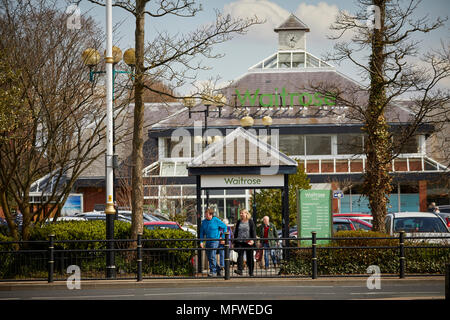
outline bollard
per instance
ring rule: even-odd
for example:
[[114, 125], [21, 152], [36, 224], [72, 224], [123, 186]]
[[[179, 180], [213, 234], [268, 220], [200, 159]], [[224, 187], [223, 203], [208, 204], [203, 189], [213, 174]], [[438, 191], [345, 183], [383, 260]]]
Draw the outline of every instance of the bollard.
[[52, 283], [54, 280], [54, 239], [55, 235], [54, 234], [50, 234], [49, 236], [48, 253], [48, 283]]
[[142, 281], [142, 240], [142, 234], [138, 234], [137, 237], [137, 280], [138, 282]]
[[399, 247], [400, 261], [400, 269], [399, 271], [400, 275], [399, 275], [401, 279], [405, 278], [405, 261], [404, 242], [405, 232], [401, 230], [399, 238], [400, 243]]
[[224, 274], [225, 280], [229, 280], [230, 278], [230, 253], [229, 234], [230, 236], [229, 232], [226, 232], [225, 234], [224, 257], [225, 271], [224, 269], [225, 276]]
[[317, 279], [317, 259], [316, 242], [316, 232], [312, 232], [312, 279]]

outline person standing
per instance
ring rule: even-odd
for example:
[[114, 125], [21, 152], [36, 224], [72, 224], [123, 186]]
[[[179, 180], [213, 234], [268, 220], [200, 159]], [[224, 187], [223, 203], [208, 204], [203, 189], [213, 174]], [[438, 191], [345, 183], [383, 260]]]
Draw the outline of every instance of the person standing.
[[[209, 208], [205, 212], [205, 218], [202, 222], [200, 230], [200, 239], [220, 239], [220, 231], [224, 232], [228, 228], [221, 220], [214, 216], [214, 211]], [[201, 240], [200, 245], [201, 249], [202, 248], [206, 247], [206, 254], [209, 264], [209, 271], [208, 276], [213, 277], [217, 276], [218, 271], [220, 274], [220, 268], [217, 263], [216, 257], [217, 251], [219, 244], [219, 240], [207, 240], [205, 246]]]
[[242, 248], [242, 250], [238, 250], [238, 269], [234, 272], [242, 276], [243, 270], [243, 257], [245, 252], [247, 264], [250, 276], [253, 276], [254, 269], [253, 248], [255, 247], [255, 243], [254, 239], [256, 238], [256, 228], [254, 223], [249, 213], [246, 209], [241, 209], [240, 214], [240, 219], [237, 223], [235, 227], [234, 234], [235, 242], [235, 248]]
[[[221, 232], [220, 238], [222, 239], [219, 244], [218, 251], [219, 249], [219, 268], [217, 274], [219, 276], [223, 275], [221, 273], [224, 269], [225, 265], [224, 261], [226, 260], [224, 259], [225, 253], [225, 236], [224, 232]], [[231, 244], [231, 238], [233, 238], [233, 234], [231, 228], [228, 224], [229, 222], [227, 218], [225, 218], [222, 220], [227, 226], [227, 230], [225, 231], [229, 233], [229, 244]]]
[[277, 263], [275, 252], [275, 248], [277, 244], [277, 240], [275, 240], [278, 236], [277, 230], [275, 226], [270, 222], [270, 218], [267, 216], [263, 216], [263, 223], [258, 227], [257, 234], [259, 238], [266, 239], [271, 239], [269, 240], [262, 240], [262, 246], [264, 249], [264, 255], [265, 269], [269, 268], [269, 254], [270, 254], [274, 267], [276, 267]]

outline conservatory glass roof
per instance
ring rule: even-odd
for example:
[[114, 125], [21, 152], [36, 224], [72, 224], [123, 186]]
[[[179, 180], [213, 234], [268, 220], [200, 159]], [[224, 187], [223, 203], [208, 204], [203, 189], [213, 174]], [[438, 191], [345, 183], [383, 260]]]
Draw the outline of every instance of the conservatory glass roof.
[[279, 51], [249, 68], [249, 70], [276, 69], [288, 69], [311, 68], [325, 68], [329, 69], [334, 67], [329, 64], [309, 53], [305, 51]]

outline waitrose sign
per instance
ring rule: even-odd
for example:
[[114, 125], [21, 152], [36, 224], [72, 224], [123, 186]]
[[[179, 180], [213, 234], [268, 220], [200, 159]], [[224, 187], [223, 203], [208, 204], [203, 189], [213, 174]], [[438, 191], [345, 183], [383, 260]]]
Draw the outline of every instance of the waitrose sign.
[[283, 175], [266, 175], [268, 176], [260, 175], [201, 175], [201, 187], [204, 188], [250, 188], [275, 187], [280, 187], [284, 186], [284, 180]]

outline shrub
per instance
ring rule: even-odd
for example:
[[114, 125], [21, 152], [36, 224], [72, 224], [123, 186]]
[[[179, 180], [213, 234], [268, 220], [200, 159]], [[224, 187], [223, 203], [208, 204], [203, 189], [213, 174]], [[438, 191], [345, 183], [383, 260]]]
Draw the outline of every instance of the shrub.
[[[55, 234], [55, 250], [97, 250], [106, 248], [106, 242], [95, 241], [83, 242], [57, 242], [63, 240], [101, 240], [106, 238], [106, 221], [66, 221], [34, 227], [31, 231], [30, 241], [41, 241], [41, 243], [35, 243], [28, 245], [27, 249], [40, 250], [47, 250], [47, 242], [50, 234]], [[194, 250], [179, 251], [169, 250], [175, 248], [194, 248], [196, 243], [192, 241], [164, 241], [150, 240], [143, 242], [145, 264], [142, 269], [145, 271], [167, 275], [192, 273], [193, 269], [190, 260], [195, 254]], [[66, 267], [73, 264], [80, 266], [84, 275], [88, 273], [100, 274], [104, 272], [105, 266], [105, 252], [90, 251], [86, 252], [74, 252], [60, 251], [55, 253], [55, 273], [65, 274]], [[116, 252], [116, 268], [118, 272], [129, 273], [136, 273], [136, 254], [135, 250]], [[182, 230], [152, 230], [144, 229], [143, 239], [192, 239], [192, 234]], [[115, 239], [121, 240], [130, 239], [131, 233], [131, 226], [128, 222], [115, 221]], [[4, 254], [2, 258], [7, 256], [8, 270], [17, 270], [17, 265], [20, 265], [19, 254]], [[45, 271], [46, 264], [35, 262], [30, 268], [34, 274]], [[117, 241], [114, 248], [125, 249], [130, 247], [130, 242], [121, 242]], [[156, 253], [144, 250], [151, 248], [163, 248], [168, 250], [158, 250]], [[7, 237], [0, 235], [0, 241], [10, 241]], [[1, 277], [11, 276], [11, 272], [0, 274]], [[11, 250], [12, 247], [0, 246], [4, 250]]]
[[[399, 240], [382, 233], [369, 231], [340, 231], [333, 236], [336, 238], [354, 238], [350, 240], [339, 239], [334, 240], [328, 245], [318, 245], [317, 254], [318, 262], [318, 274], [326, 275], [345, 274], [365, 274], [369, 265], [376, 265], [380, 267], [380, 271], [385, 274], [397, 274], [399, 271]], [[442, 247], [435, 245], [427, 245], [427, 247], [421, 247], [416, 244], [409, 242], [405, 242], [406, 272], [411, 273], [443, 273], [445, 269], [445, 264], [450, 261], [450, 248]], [[311, 274], [311, 262], [312, 256], [311, 249], [306, 248], [292, 250], [291, 255], [291, 259], [282, 266], [282, 272], [286, 274], [291, 274], [306, 275]], [[360, 238], [386, 238], [388, 239], [362, 239]], [[364, 248], [366, 247], [388, 247], [386, 248]]]

